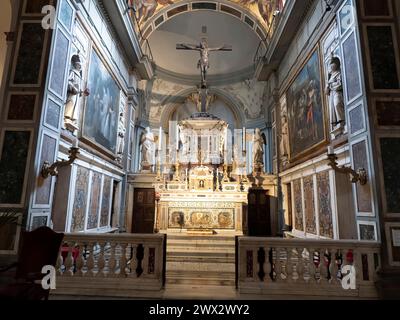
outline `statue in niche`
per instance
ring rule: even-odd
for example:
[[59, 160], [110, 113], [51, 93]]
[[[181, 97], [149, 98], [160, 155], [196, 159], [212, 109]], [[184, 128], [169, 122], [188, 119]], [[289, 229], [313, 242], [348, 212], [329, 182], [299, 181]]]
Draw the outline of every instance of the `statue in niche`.
[[255, 171], [258, 171], [263, 168], [264, 164], [264, 140], [261, 134], [260, 128], [256, 128], [255, 131], [253, 143], [253, 164]]
[[79, 116], [79, 99], [82, 95], [87, 96], [89, 95], [89, 89], [81, 90], [83, 80], [82, 75], [82, 66], [81, 59], [79, 54], [74, 54], [71, 59], [71, 66], [68, 81], [67, 100], [66, 100], [64, 116], [65, 124], [67, 128], [73, 131], [77, 130], [78, 128], [77, 120]]
[[288, 129], [288, 121], [286, 113], [283, 113], [282, 115], [281, 126], [280, 153], [281, 157], [286, 158], [288, 157], [289, 152], [289, 148]]
[[125, 118], [124, 113], [122, 108], [120, 111], [119, 118], [118, 131], [117, 148], [117, 152], [118, 158], [117, 160], [121, 161], [124, 153], [125, 145], [125, 135], [126, 131], [125, 124]]
[[143, 134], [142, 133], [141, 140], [141, 164], [142, 170], [146, 171], [151, 170], [151, 166], [153, 165], [153, 157], [152, 157], [154, 149], [155, 144], [155, 140], [154, 136], [149, 127], [148, 126]]
[[345, 111], [343, 91], [341, 69], [341, 63], [339, 58], [332, 56], [330, 63], [330, 72], [328, 78], [328, 83], [326, 89], [326, 93], [329, 97], [329, 104], [330, 116], [331, 122], [333, 129], [342, 128], [345, 126]]

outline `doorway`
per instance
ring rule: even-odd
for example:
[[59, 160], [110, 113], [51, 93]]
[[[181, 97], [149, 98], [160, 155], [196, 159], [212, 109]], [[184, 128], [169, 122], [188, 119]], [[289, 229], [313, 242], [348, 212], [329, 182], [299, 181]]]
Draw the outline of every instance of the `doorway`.
[[270, 207], [271, 201], [270, 197], [265, 190], [254, 190], [249, 190], [248, 201], [248, 228], [249, 236], [268, 237], [272, 236], [271, 219], [271, 211]]
[[154, 229], [155, 217], [155, 189], [135, 189], [134, 194], [133, 220], [132, 231], [134, 233], [153, 233]]

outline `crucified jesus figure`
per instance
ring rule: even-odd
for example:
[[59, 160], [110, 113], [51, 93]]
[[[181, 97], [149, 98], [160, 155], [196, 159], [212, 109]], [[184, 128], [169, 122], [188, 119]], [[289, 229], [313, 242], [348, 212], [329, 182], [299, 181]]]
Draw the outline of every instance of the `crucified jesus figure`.
[[214, 48], [209, 48], [207, 41], [204, 37], [198, 45], [186, 44], [177, 44], [176, 49], [179, 50], [194, 50], [200, 52], [200, 58], [197, 66], [201, 71], [201, 88], [207, 88], [206, 79], [207, 71], [210, 67], [209, 62], [209, 53], [215, 51], [233, 51], [231, 46], [224, 45], [220, 47]]

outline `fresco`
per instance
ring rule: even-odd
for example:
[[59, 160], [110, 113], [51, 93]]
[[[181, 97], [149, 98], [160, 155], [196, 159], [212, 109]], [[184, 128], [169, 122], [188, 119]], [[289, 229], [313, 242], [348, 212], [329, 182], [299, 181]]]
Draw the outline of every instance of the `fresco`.
[[[273, 20], [273, 15], [276, 10], [282, 11], [286, 3], [286, 0], [230, 0], [235, 4], [241, 6], [246, 10], [250, 11], [261, 23], [264, 27], [266, 31], [269, 29]], [[184, 3], [184, 1], [178, 0], [129, 0], [130, 6], [136, 8], [136, 17], [139, 24], [143, 25], [152, 18], [155, 14], [164, 9], [169, 5], [176, 4], [180, 2]]]

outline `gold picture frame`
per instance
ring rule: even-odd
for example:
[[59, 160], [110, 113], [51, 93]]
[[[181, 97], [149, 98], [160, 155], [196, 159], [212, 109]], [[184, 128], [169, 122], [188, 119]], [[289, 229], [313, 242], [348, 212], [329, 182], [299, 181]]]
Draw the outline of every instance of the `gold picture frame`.
[[324, 92], [325, 83], [322, 70], [323, 62], [321, 58], [320, 49], [318, 44], [307, 57], [295, 75], [290, 81], [284, 92], [287, 103], [288, 129], [289, 145], [289, 158], [290, 162], [294, 162], [309, 155], [328, 143], [328, 120], [326, 106], [326, 98]]

